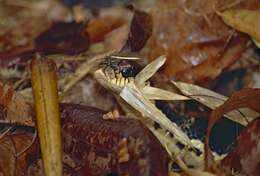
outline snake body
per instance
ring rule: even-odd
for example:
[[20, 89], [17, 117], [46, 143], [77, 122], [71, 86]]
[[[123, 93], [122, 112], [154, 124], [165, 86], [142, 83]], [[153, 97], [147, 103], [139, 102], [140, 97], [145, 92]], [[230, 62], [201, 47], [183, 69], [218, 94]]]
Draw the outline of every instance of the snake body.
[[[125, 87], [129, 82], [134, 81], [135, 77], [140, 70], [140, 68], [127, 60], [122, 60], [114, 59], [109, 57], [104, 60], [101, 64], [101, 69], [104, 74], [106, 78], [106, 81], [110, 84], [109, 89], [112, 89], [112, 91], [119, 90]], [[198, 118], [192, 119], [188, 117], [182, 116], [172, 110], [169, 105], [166, 101], [157, 101], [156, 104], [159, 109], [173, 122], [180, 127], [183, 132], [187, 134], [187, 135], [191, 140], [193, 139], [201, 141], [203, 144], [204, 140], [207, 126], [207, 119]], [[220, 155], [229, 152], [232, 148], [240, 132], [243, 127], [236, 123], [232, 121], [226, 119], [219, 122], [213, 130], [210, 140], [210, 146], [213, 151]], [[196, 153], [199, 155], [203, 152], [199, 151]]]

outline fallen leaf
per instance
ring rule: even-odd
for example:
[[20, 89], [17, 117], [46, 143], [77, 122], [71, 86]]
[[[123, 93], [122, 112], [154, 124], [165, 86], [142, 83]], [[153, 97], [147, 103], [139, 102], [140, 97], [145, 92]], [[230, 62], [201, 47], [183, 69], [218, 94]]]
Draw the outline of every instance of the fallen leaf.
[[[15, 134], [7, 135], [0, 139], [0, 175], [2, 174], [5, 176], [11, 176], [26, 175], [27, 168], [29, 164], [28, 159], [29, 155], [32, 150], [35, 150], [35, 148], [30, 146], [31, 142], [32, 139], [33, 141], [33, 138], [31, 134], [27, 134], [23, 132], [24, 133], [19, 133]], [[23, 152], [21, 155], [17, 157], [16, 154], [22, 151], [26, 148], [29, 147], [27, 146], [32, 147], [28, 150]]]
[[193, 68], [188, 68], [176, 73], [176, 79], [186, 82], [192, 83], [193, 82], [198, 82], [203, 84], [204, 83], [210, 80], [212, 80], [222, 73], [222, 71], [230, 66], [241, 57], [242, 53], [244, 52], [247, 47], [247, 42], [248, 40], [246, 36], [240, 35], [241, 36], [232, 37], [232, 35], [229, 41], [227, 40], [226, 44], [222, 44], [227, 46], [227, 48], [225, 48], [223, 53], [219, 53], [217, 56], [217, 54], [209, 58], [198, 65], [191, 67]]
[[99, 42], [104, 40], [105, 35], [117, 28], [118, 28], [125, 24], [125, 22], [123, 18], [117, 17], [111, 17], [107, 16], [105, 17], [101, 17], [91, 20], [85, 30], [86, 33], [88, 34], [90, 42], [93, 43]]
[[259, 21], [260, 17], [260, 11], [258, 10], [254, 10], [236, 9], [230, 9], [232, 10], [227, 10], [221, 13], [218, 13], [222, 18], [225, 23], [233, 28], [237, 30], [248, 34], [258, 42], [260, 42], [260, 25]]
[[[63, 104], [61, 107], [61, 114], [63, 121], [63, 150], [75, 161], [76, 167], [80, 167], [79, 172], [84, 175], [106, 175], [114, 173], [120, 175], [127, 174], [131, 176], [152, 175], [158, 176], [161, 175], [168, 175], [168, 155], [160, 143], [152, 133], [138, 120], [121, 117], [111, 120], [104, 120], [103, 117], [104, 112], [98, 109], [85, 106], [68, 104]], [[127, 149], [130, 159], [120, 164], [118, 155], [121, 148], [120, 144], [122, 140], [127, 140]], [[160, 154], [160, 161], [157, 159]]]
[[158, 58], [150, 63], [137, 74], [135, 78], [135, 82], [138, 87], [143, 87], [145, 85], [145, 81], [146, 81], [152, 77], [162, 66], [165, 62], [166, 61], [166, 57], [164, 55], [159, 57]]
[[7, 123], [15, 123], [23, 125], [34, 126], [34, 122], [32, 117], [33, 115], [33, 111], [31, 105], [18, 93], [14, 91], [12, 86], [7, 84], [3, 85], [0, 81], [0, 106], [5, 110], [3, 115], [0, 119], [0, 121]]
[[[217, 93], [208, 89], [195, 85], [182, 82], [176, 82], [172, 81], [172, 82], [184, 95], [197, 101], [210, 108], [214, 110], [215, 109], [224, 103], [224, 102], [229, 98], [225, 96]], [[229, 118], [229, 119], [241, 124], [245, 126], [251, 121], [260, 116], [260, 113], [257, 112], [253, 110], [246, 108], [239, 108], [239, 110], [235, 110], [230, 112], [225, 113], [225, 117]]]
[[235, 173], [242, 175], [246, 175], [255, 176], [259, 175], [260, 171], [260, 150], [258, 146], [260, 145], [260, 118], [258, 118], [248, 124], [248, 125], [241, 133], [238, 140], [237, 145], [221, 162], [223, 168], [225, 168], [225, 172], [230, 174]]
[[142, 88], [141, 87], [141, 92], [150, 100], [170, 100], [174, 101], [179, 100], [190, 100], [190, 98], [176, 93], [164, 90], [159, 88], [147, 86], [146, 86]]
[[81, 23], [72, 22], [68, 23], [62, 22], [57, 22], [59, 23], [54, 23], [50, 28], [35, 39], [35, 47], [38, 52], [41, 52], [45, 54], [55, 54], [59, 53], [68, 54], [76, 54], [87, 50], [88, 49], [90, 44], [88, 35], [84, 33], [85, 24]]
[[247, 88], [236, 92], [223, 104], [214, 110], [212, 112], [208, 122], [208, 127], [206, 132], [205, 145], [205, 166], [206, 170], [208, 170], [213, 169], [214, 165], [214, 160], [211, 151], [209, 147], [209, 137], [212, 129], [216, 122], [222, 118], [222, 115], [226, 113], [239, 108], [243, 108], [247, 107], [252, 109], [258, 112], [260, 112], [260, 108], [259, 104], [260, 100], [260, 89], [257, 89]]
[[231, 1], [205, 0], [200, 0], [186, 1], [179, 0], [175, 1], [157, 1], [153, 7], [152, 11], [153, 25], [153, 31], [151, 41], [150, 55], [149, 59], [154, 59], [163, 54], [165, 54], [167, 58], [166, 63], [162, 70], [169, 78], [175, 77], [178, 80], [192, 83], [198, 81], [208, 81], [208, 79], [213, 79], [221, 73], [223, 69], [227, 68], [237, 60], [246, 48], [248, 39], [247, 37], [235, 32], [226, 25], [219, 16], [215, 14], [216, 10], [226, 7], [233, 3], [232, 8], [237, 8], [254, 9], [259, 4], [256, 0], [239, 1], [231, 0]]
[[135, 52], [140, 51], [145, 45], [147, 41], [150, 37], [152, 34], [152, 24], [153, 26], [152, 18], [148, 13], [138, 10], [134, 10], [134, 16], [133, 16], [130, 28], [130, 32], [129, 32], [127, 41], [125, 45], [122, 49], [122, 52], [128, 51]]

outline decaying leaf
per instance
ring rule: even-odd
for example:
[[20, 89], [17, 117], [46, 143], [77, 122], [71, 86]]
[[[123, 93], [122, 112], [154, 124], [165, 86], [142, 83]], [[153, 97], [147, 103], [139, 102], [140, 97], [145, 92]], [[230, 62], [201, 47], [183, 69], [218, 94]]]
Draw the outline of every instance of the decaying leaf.
[[39, 132], [39, 136], [42, 156], [43, 158], [45, 175], [50, 176], [62, 176], [62, 161], [61, 137], [61, 129], [60, 118], [59, 105], [57, 84], [56, 69], [55, 63], [53, 61], [42, 58], [38, 58], [33, 61], [31, 67], [32, 73], [32, 77], [31, 79], [34, 98], [36, 115], [37, 123], [37, 128]]
[[163, 54], [167, 55], [167, 61], [162, 71], [171, 78], [173, 77], [181, 81], [190, 82], [204, 81], [210, 79], [214, 79], [221, 73], [223, 69], [227, 68], [238, 59], [247, 46], [248, 38], [240, 34], [235, 32], [226, 25], [219, 16], [215, 14], [216, 10], [230, 8], [230, 4], [232, 8], [255, 9], [259, 6], [259, 2], [255, 0], [240, 1], [232, 0], [227, 1], [221, 0], [197, 0], [189, 1], [177, 0], [175, 1], [157, 1], [153, 7], [152, 11], [153, 25], [153, 31], [151, 39], [150, 59], [154, 59]]
[[248, 34], [258, 42], [260, 42], [260, 25], [259, 21], [260, 17], [260, 13], [259, 10], [255, 10], [235, 9], [230, 9], [232, 10], [227, 10], [219, 14], [222, 18], [225, 23], [230, 26], [237, 30]]
[[236, 146], [233, 151], [230, 152], [221, 162], [223, 168], [225, 168], [225, 173], [229, 174], [236, 173], [242, 175], [258, 176], [260, 172], [260, 148], [259, 150], [260, 142], [260, 118], [258, 118], [251, 122], [250, 123], [241, 133]]
[[[197, 101], [210, 108], [214, 110], [216, 108], [223, 104], [228, 98], [228, 97], [222, 95], [208, 89], [195, 85], [182, 82], [176, 82], [172, 81], [173, 84], [186, 96]], [[260, 116], [260, 113], [257, 112], [253, 110], [246, 108], [239, 108], [239, 110], [235, 110], [230, 112], [225, 113], [225, 116], [231, 120], [232, 120], [245, 126], [251, 121]]]
[[30, 104], [18, 93], [14, 91], [13, 87], [11, 85], [5, 84], [5, 85], [0, 82], [0, 105], [3, 109], [5, 113], [0, 117], [0, 121], [7, 123], [15, 123], [23, 125], [34, 126], [34, 122], [32, 116], [32, 108]]
[[29, 150], [24, 152], [24, 153], [17, 157], [16, 154], [28, 147], [31, 143], [32, 137], [30, 134], [22, 133], [16, 133], [18, 134], [13, 134], [7, 135], [0, 139], [0, 175], [9, 176], [27, 175], [26, 174], [27, 168], [29, 164], [28, 160], [28, 156], [30, 152], [35, 149], [33, 147]]
[[[191, 82], [197, 82], [204, 83], [215, 78], [222, 73], [222, 71], [230, 66], [241, 57], [242, 53], [243, 53], [247, 46], [248, 39], [247, 37], [243, 35], [239, 35], [235, 37], [234, 38], [232, 33], [231, 33], [229, 38], [226, 39], [226, 43], [222, 45], [227, 47], [223, 49], [220, 53], [209, 57], [208, 60], [203, 61], [202, 63], [191, 68], [187, 68], [177, 73], [176, 74], [176, 79], [180, 80], [181, 81], [193, 83]], [[224, 51], [223, 53], [221, 52]]]
[[205, 145], [205, 168], [208, 170], [213, 167], [214, 160], [213, 159], [212, 154], [209, 147], [209, 138], [211, 130], [217, 121], [221, 119], [223, 114], [224, 114], [233, 110], [240, 108], [248, 107], [258, 112], [260, 112], [260, 108], [259, 104], [260, 100], [260, 89], [256, 89], [246, 88], [248, 89], [243, 89], [234, 93], [225, 103], [220, 106], [213, 111], [212, 112], [208, 122], [208, 126], [206, 134]]
[[[98, 109], [84, 106], [76, 105], [66, 104], [61, 107], [62, 111], [61, 113], [64, 124], [63, 122], [64, 151], [69, 154], [71, 158], [75, 158], [76, 166], [81, 167], [80, 174], [87, 175], [104, 175], [115, 174], [122, 175], [127, 174], [131, 176], [139, 175], [143, 175], [147, 176], [153, 174], [156, 176], [168, 174], [168, 155], [159, 142], [145, 126], [138, 120], [120, 117], [120, 118], [112, 120], [104, 120], [103, 117], [104, 112]], [[129, 160], [127, 162], [119, 163], [118, 153], [120, 149], [120, 141], [123, 139], [127, 139], [127, 147], [129, 156]], [[160, 156], [160, 162], [157, 161], [158, 153]]]

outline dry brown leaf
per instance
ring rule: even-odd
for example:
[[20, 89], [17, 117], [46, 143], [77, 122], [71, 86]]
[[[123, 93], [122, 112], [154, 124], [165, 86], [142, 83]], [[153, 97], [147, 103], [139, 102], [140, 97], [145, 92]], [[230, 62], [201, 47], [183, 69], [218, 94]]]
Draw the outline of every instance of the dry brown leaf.
[[12, 142], [9, 137], [5, 137], [5, 138], [0, 139], [0, 175], [9, 176], [14, 176], [15, 174], [15, 165], [16, 161], [14, 153], [15, 153], [15, 149]]
[[27, 157], [31, 150], [25, 151], [24, 153], [17, 157], [16, 154], [28, 147], [31, 144], [32, 136], [29, 135], [24, 133], [18, 133], [20, 134], [15, 134], [7, 135], [0, 139], [0, 175], [2, 174], [5, 176], [14, 176], [25, 175], [28, 166]]
[[258, 42], [260, 42], [260, 21], [259, 23], [260, 17], [260, 11], [258, 10], [254, 10], [236, 9], [230, 9], [232, 10], [227, 10], [221, 13], [218, 13], [222, 18], [225, 23], [230, 26], [237, 30], [248, 34]]
[[0, 104], [5, 111], [4, 110], [5, 113], [0, 120], [4, 121], [2, 122], [12, 123], [16, 123], [30, 126], [34, 126], [34, 124], [32, 116], [32, 109], [30, 104], [18, 93], [14, 91], [12, 86], [7, 84], [5, 85], [0, 82]]
[[212, 112], [208, 122], [208, 126], [206, 134], [205, 143], [205, 168], [208, 170], [212, 169], [214, 165], [214, 160], [211, 152], [209, 146], [209, 138], [211, 130], [217, 121], [221, 119], [223, 114], [224, 114], [233, 110], [240, 108], [248, 107], [258, 112], [260, 112], [260, 105], [259, 107], [260, 99], [260, 89], [256, 89], [248, 88], [247, 89], [243, 89], [234, 93], [226, 102], [217, 108], [213, 111]]
[[33, 61], [31, 67], [32, 73], [32, 77], [31, 79], [35, 105], [37, 124], [37, 128], [39, 132], [39, 136], [44, 165], [45, 174], [48, 176], [62, 176], [62, 162], [61, 135], [61, 131], [60, 116], [58, 94], [57, 83], [56, 70], [56, 66], [54, 62], [45, 58], [38, 58]]
[[222, 0], [196, 0], [190, 1], [176, 0], [174, 1], [154, 1], [156, 2], [152, 9], [153, 25], [153, 33], [151, 39], [150, 59], [154, 59], [163, 54], [167, 55], [167, 61], [162, 71], [171, 78], [176, 76], [177, 79], [182, 81], [189, 82], [203, 81], [216, 78], [221, 73], [223, 69], [227, 68], [237, 60], [247, 46], [248, 38], [239, 33], [235, 33], [233, 29], [229, 28], [218, 15], [215, 14], [216, 10], [221, 9], [225, 9], [230, 7], [235, 8], [256, 9], [259, 2], [256, 0], [248, 0], [244, 1], [230, 0], [226, 1]]

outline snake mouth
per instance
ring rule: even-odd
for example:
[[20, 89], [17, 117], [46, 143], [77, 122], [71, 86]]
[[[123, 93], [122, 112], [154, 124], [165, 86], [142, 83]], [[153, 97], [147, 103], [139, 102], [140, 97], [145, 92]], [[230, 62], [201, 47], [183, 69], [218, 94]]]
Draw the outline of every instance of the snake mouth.
[[94, 78], [104, 87], [113, 91], [117, 93], [120, 93], [123, 88], [130, 82], [134, 81], [134, 77], [125, 77], [120, 73], [114, 73], [114, 75], [113, 76], [109, 75], [104, 72], [104, 69], [101, 68], [94, 72]]
[[139, 69], [136, 63], [126, 60], [115, 59], [113, 58], [108, 57], [101, 63], [100, 64], [100, 68], [94, 72], [94, 77], [102, 86], [111, 90], [117, 93], [120, 93], [123, 88], [129, 83], [134, 81], [135, 76], [136, 76]]

